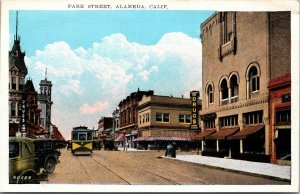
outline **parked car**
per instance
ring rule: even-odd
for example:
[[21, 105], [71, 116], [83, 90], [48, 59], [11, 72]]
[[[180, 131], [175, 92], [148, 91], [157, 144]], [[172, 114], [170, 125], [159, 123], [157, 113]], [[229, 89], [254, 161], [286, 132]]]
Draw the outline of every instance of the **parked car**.
[[29, 138], [21, 137], [10, 137], [9, 140], [9, 183], [25, 184], [29, 183], [34, 184], [38, 184], [42, 178], [42, 177], [46, 177], [45, 172], [40, 173], [40, 168], [38, 164], [38, 159], [35, 154], [33, 140]]
[[33, 141], [35, 150], [35, 154], [38, 159], [39, 159], [37, 165], [41, 168], [43, 168], [50, 174], [54, 172], [56, 164], [60, 162], [59, 157], [61, 154], [62, 153], [58, 150], [65, 147], [66, 143], [66, 142], [58, 140], [46, 139], [34, 139]]
[[[54, 140], [48, 139], [33, 139], [25, 137], [10, 137], [9, 140], [9, 183], [26, 184], [38, 184], [42, 180], [46, 180], [48, 173], [53, 173], [55, 166], [59, 161], [60, 152], [58, 149], [65, 147], [66, 143], [65, 141]], [[46, 169], [41, 172], [41, 171], [42, 168]]]
[[112, 140], [104, 140], [103, 142], [104, 146], [104, 150], [117, 150], [117, 146], [115, 146], [115, 142]]

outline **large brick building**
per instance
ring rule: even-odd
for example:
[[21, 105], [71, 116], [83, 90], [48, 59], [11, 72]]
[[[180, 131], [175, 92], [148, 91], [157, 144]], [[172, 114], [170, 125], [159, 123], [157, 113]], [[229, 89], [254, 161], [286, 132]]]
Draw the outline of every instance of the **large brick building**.
[[284, 75], [289, 74], [291, 70], [290, 65], [291, 61], [290, 48], [291, 41], [290, 32], [290, 12], [216, 12], [203, 23], [201, 25], [202, 51], [202, 110], [200, 114], [201, 120], [203, 150], [213, 150], [217, 152], [222, 152], [226, 155], [237, 154], [253, 154], [272, 155], [271, 149], [269, 110], [269, 92], [268, 85], [271, 80]]
[[126, 138], [126, 142], [128, 142], [129, 146], [133, 146], [132, 140], [138, 137], [139, 130], [138, 129], [138, 103], [142, 98], [144, 95], [149, 96], [154, 94], [154, 91], [151, 90], [147, 91], [140, 91], [138, 88], [137, 92], [133, 92], [119, 103], [120, 117], [120, 132], [118, 133], [125, 134]]

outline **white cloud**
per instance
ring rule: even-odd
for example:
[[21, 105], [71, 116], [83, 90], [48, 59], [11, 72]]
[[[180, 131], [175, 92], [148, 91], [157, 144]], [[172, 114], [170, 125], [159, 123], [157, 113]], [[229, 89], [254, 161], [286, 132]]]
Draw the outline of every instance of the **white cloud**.
[[79, 111], [83, 114], [89, 114], [100, 113], [107, 109], [109, 105], [109, 103], [107, 102], [97, 101], [95, 104], [91, 105], [87, 104], [89, 103], [84, 103], [79, 109]]
[[[67, 84], [60, 86], [59, 87], [59, 91], [64, 94], [67, 95], [75, 93], [76, 94], [80, 95], [82, 94], [80, 85], [80, 81], [78, 80], [69, 80]], [[72, 92], [74, 93], [69, 93]]]
[[[118, 104], [123, 99], [132, 92], [136, 91], [138, 87], [142, 90], [154, 90], [155, 94], [160, 95], [168, 95], [179, 96], [184, 95], [188, 97], [191, 90], [201, 90], [201, 44], [200, 40], [192, 38], [179, 32], [165, 34], [157, 44], [153, 45], [144, 45], [130, 41], [122, 34], [113, 34], [102, 39], [102, 41], [93, 43], [92, 47], [87, 49], [80, 47], [74, 50], [65, 42], [56, 42], [47, 45], [44, 49], [36, 51], [35, 55], [25, 59], [29, 70], [29, 74], [33, 79], [36, 84], [44, 77], [46, 67], [48, 71], [48, 79], [53, 81], [53, 97], [54, 105], [59, 98], [59, 106], [54, 106], [59, 110], [52, 117], [56, 122], [64, 124], [63, 120], [66, 119], [66, 115], [72, 115], [74, 121], [78, 121], [84, 119], [90, 122], [85, 124], [91, 126], [96, 125], [100, 116], [110, 116], [113, 110]], [[70, 126], [60, 126], [67, 129]]]

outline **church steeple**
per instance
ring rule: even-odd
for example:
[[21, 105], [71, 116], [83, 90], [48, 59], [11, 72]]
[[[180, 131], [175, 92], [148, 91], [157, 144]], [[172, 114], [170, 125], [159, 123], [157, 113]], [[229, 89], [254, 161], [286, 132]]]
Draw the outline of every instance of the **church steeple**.
[[18, 14], [18, 10], [16, 13], [16, 30], [15, 34], [13, 47], [12, 48], [10, 52], [9, 50], [9, 67], [10, 69], [15, 66], [19, 69], [19, 71], [23, 73], [25, 78], [25, 76], [26, 76], [28, 72], [27, 73], [27, 68], [24, 61], [25, 54], [26, 53], [21, 51], [20, 42], [20, 37], [18, 34], [18, 27], [19, 23]]
[[15, 34], [16, 32], [15, 37], [15, 41], [19, 41], [18, 32], [18, 11], [16, 11], [16, 30]]

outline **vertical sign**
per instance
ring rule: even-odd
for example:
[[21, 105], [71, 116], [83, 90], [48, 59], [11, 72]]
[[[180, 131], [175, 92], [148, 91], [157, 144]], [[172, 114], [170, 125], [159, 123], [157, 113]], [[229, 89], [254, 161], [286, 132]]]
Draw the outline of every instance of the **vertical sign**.
[[190, 128], [192, 130], [197, 130], [199, 129], [198, 120], [198, 108], [197, 104], [199, 96], [199, 92], [197, 91], [191, 91], [190, 94], [192, 106], [192, 116]]
[[22, 137], [26, 136], [26, 130], [27, 132], [26, 127], [26, 104], [25, 95], [23, 95], [21, 102], [21, 136], [24, 136]]

